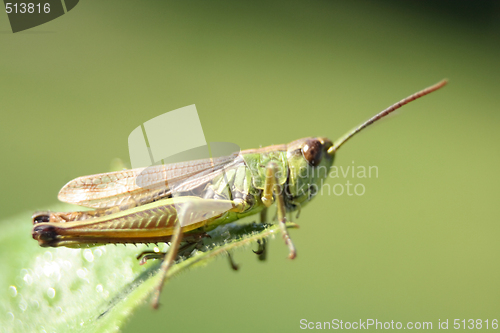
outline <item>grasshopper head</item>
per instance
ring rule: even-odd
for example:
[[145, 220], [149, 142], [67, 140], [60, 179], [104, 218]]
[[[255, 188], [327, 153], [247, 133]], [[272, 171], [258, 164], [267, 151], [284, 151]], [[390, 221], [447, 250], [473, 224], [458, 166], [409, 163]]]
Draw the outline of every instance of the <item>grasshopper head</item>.
[[334, 154], [330, 154], [328, 151], [333, 145], [332, 141], [326, 138], [318, 138], [310, 137], [295, 141], [287, 145], [287, 156], [289, 167], [289, 176], [286, 188], [286, 193], [287, 203], [289, 207], [302, 206], [316, 195], [320, 189], [325, 178], [326, 178], [333, 163], [333, 158]]

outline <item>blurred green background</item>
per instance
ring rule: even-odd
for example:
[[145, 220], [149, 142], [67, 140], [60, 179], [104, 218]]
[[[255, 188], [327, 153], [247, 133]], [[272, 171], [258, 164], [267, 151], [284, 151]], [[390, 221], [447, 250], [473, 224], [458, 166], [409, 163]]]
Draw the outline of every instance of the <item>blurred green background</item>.
[[166, 284], [162, 309], [156, 312], [146, 305], [133, 315], [124, 332], [154, 331], [300, 331], [299, 320], [317, 321], [375, 319], [386, 321], [431, 321], [461, 319], [500, 319], [499, 171], [500, 6], [495, 1], [357, 1], [353, 2], [327, 1], [189, 1], [82, 1], [70, 13], [34, 29], [12, 35], [6, 14], [0, 16], [1, 125], [0, 138], [2, 189], [0, 208], [3, 218], [46, 208], [56, 203], [59, 188], [74, 177], [107, 171], [113, 157], [128, 161], [127, 137], [134, 128], [159, 114], [196, 103], [207, 141], [232, 141], [244, 149], [287, 142], [306, 136], [326, 136], [334, 140], [350, 128], [402, 98], [444, 78], [451, 80], [447, 87], [405, 107], [398, 113], [350, 141], [336, 156], [336, 166], [378, 166], [379, 178], [350, 180], [366, 185], [365, 196], [320, 195], [300, 213], [300, 229], [290, 231], [299, 253], [295, 261], [286, 260], [287, 250], [280, 238], [270, 242], [269, 261], [260, 264], [250, 250], [234, 254], [242, 268], [235, 274], [224, 259], [190, 272]]

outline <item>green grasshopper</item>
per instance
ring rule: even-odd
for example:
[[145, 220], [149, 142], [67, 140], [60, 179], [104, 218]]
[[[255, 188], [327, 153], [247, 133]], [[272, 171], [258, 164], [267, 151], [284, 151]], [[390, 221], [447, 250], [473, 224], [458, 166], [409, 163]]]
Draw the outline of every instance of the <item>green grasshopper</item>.
[[[177, 257], [182, 239], [188, 244], [196, 243], [206, 236], [206, 232], [244, 217], [260, 213], [261, 223], [265, 223], [266, 209], [276, 202], [278, 222], [291, 259], [296, 258], [296, 250], [286, 228], [286, 212], [299, 211], [315, 196], [327, 175], [338, 149], [353, 136], [368, 126], [406, 104], [444, 86], [448, 81], [444, 80], [394, 104], [353, 129], [334, 142], [324, 137], [308, 137], [286, 144], [242, 151], [229, 156], [155, 166], [144, 169], [135, 169], [80, 177], [71, 181], [62, 188], [58, 197], [62, 201], [92, 208], [88, 211], [64, 212], [38, 212], [33, 215], [32, 237], [43, 247], [76, 247], [112, 243], [147, 243], [170, 242], [169, 250], [164, 254], [144, 253], [138, 256], [143, 264], [146, 259], [162, 257], [161, 280], [153, 297], [153, 306], [158, 308], [160, 295], [167, 272]], [[136, 180], [143, 175], [147, 176], [140, 186]], [[257, 253], [263, 253], [262, 242]]]

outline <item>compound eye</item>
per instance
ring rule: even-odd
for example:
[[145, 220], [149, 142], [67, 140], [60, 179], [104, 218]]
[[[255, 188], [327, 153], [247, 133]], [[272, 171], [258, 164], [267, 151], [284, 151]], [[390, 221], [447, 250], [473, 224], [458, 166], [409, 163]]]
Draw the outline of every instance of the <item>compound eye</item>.
[[308, 162], [311, 166], [318, 166], [321, 162], [323, 155], [323, 146], [321, 142], [319, 140], [315, 139], [310, 139], [306, 141], [306, 143], [302, 149], [302, 152], [304, 157]]

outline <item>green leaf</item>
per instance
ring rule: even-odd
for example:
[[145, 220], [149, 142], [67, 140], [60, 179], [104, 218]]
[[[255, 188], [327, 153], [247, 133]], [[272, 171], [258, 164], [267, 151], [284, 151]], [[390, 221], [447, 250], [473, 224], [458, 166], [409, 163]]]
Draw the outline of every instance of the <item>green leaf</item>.
[[[0, 223], [3, 229], [0, 235], [0, 291], [0, 328], [9, 332], [76, 332], [117, 332], [135, 308], [149, 299], [150, 294], [159, 283], [159, 260], [150, 260], [144, 265], [140, 266], [135, 257], [144, 250], [152, 250], [155, 246], [137, 245], [110, 245], [79, 249], [62, 248], [42, 248], [31, 238], [31, 214], [23, 214]], [[178, 261], [170, 270], [167, 279], [189, 268], [205, 264], [210, 260], [236, 249], [248, 246], [279, 231], [279, 226], [233, 223], [217, 228], [209, 233], [212, 238], [205, 238], [201, 250], [194, 250], [188, 257]], [[54, 207], [53, 211], [68, 210], [67, 206]], [[294, 227], [294, 223], [289, 223], [288, 227]]]

